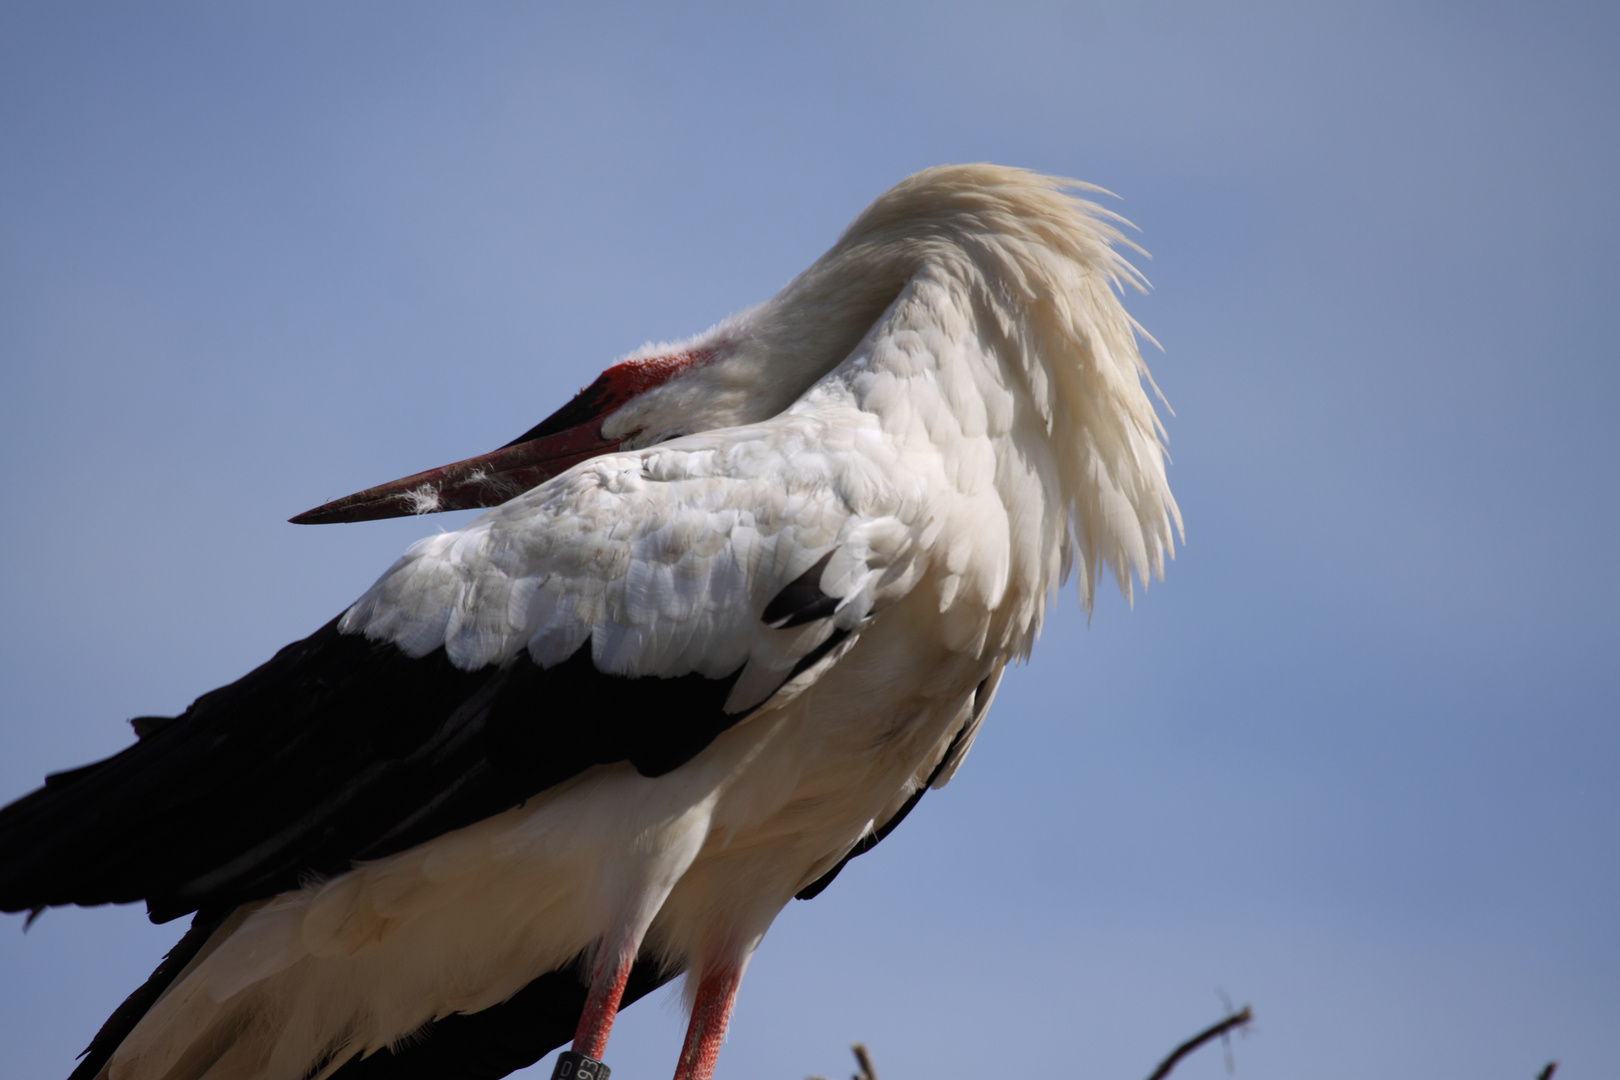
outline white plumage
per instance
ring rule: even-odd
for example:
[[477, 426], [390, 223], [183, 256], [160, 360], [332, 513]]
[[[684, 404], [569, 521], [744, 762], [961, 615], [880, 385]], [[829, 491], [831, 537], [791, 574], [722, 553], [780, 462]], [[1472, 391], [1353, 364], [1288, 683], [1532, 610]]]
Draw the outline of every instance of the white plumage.
[[[907, 179], [868, 208], [831, 250], [772, 299], [685, 343], [647, 347], [625, 362], [660, 378], [602, 417], [600, 435], [619, 449], [586, 460], [456, 530], [420, 541], [342, 616], [338, 629], [470, 672], [530, 663], [553, 670], [584, 649], [602, 676], [731, 680], [723, 712], [742, 717], [678, 767], [651, 777], [629, 760], [591, 766], [495, 815], [307, 885], [241, 905], [115, 1050], [103, 1073], [115, 1080], [295, 1080], [400, 1043], [433, 1019], [491, 1008], [582, 953], [595, 955], [596, 987], [639, 954], [717, 981], [725, 1003], [750, 955], [781, 907], [902, 810], [928, 780], [941, 787], [961, 764], [1006, 665], [1030, 652], [1049, 593], [1074, 568], [1085, 606], [1106, 567], [1129, 596], [1132, 576], [1160, 575], [1180, 525], [1134, 329], [1115, 292], [1140, 280], [1118, 253], [1111, 215], [1064, 192], [1078, 184], [981, 164], [935, 168]], [[801, 622], [763, 616], [808, 570], [826, 603]], [[710, 1022], [689, 1045], [679, 1075], [706, 1078], [718, 1032]], [[412, 491], [417, 506], [439, 499], [430, 484]]]

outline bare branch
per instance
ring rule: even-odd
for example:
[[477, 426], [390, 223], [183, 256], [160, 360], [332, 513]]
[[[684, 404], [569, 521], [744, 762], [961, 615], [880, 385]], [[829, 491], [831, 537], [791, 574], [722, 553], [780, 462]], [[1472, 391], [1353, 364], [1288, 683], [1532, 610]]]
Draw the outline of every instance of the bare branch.
[[864, 1044], [857, 1042], [850, 1045], [857, 1062], [859, 1070], [852, 1080], [879, 1080], [872, 1064], [868, 1051]]
[[[1181, 1060], [1206, 1043], [1218, 1038], [1226, 1039], [1233, 1030], [1243, 1030], [1253, 1021], [1251, 1006], [1245, 1005], [1235, 1013], [1231, 1013], [1218, 1022], [1177, 1046], [1157, 1067], [1147, 1080], [1164, 1080]], [[859, 1069], [850, 1080], [879, 1080], [868, 1050], [864, 1044], [858, 1042], [850, 1044]], [[1550, 1062], [1537, 1080], [1551, 1080], [1557, 1063]], [[812, 1075], [805, 1080], [826, 1080], [826, 1078]]]
[[1204, 1044], [1216, 1038], [1225, 1036], [1234, 1029], [1240, 1029], [1248, 1025], [1252, 1020], [1252, 1011], [1246, 1004], [1242, 1009], [1194, 1036], [1175, 1048], [1149, 1077], [1148, 1080], [1163, 1080], [1182, 1059]]
[[1551, 1080], [1558, 1067], [1558, 1061], [1549, 1061], [1539, 1075], [1537, 1080]]

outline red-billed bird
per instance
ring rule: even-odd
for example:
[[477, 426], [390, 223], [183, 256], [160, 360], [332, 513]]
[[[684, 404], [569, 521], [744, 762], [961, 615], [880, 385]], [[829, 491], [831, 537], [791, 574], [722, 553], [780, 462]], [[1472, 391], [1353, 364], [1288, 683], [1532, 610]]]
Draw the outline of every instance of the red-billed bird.
[[709, 1080], [743, 969], [774, 918], [794, 896], [811, 897], [960, 767], [1009, 662], [1029, 654], [1049, 595], [1073, 568], [1086, 606], [1106, 567], [1124, 590], [1161, 572], [1180, 526], [1134, 324], [1115, 293], [1141, 280], [1118, 252], [1117, 218], [1069, 193], [1080, 184], [979, 164], [928, 169], [881, 195], [819, 260], [772, 299], [680, 344], [644, 348], [618, 363], [551, 417], [499, 451], [332, 502], [293, 520], [331, 523], [468, 507], [494, 507], [464, 528], [420, 541], [335, 620], [176, 717], [136, 719], [137, 743], [110, 759], [56, 776], [0, 813], [0, 909], [144, 901], [156, 922], [192, 914], [191, 931], [96, 1036], [74, 1077], [131, 1080], [278, 1080], [501, 1076], [574, 1037], [560, 1071], [596, 1075], [616, 1009], [684, 970], [693, 1006], [677, 1080]]

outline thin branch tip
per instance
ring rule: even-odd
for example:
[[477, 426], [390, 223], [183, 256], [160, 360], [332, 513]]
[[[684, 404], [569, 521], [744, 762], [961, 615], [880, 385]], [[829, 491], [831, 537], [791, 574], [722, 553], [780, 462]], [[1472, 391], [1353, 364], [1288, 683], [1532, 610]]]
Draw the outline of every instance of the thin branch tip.
[[1164, 1080], [1181, 1060], [1204, 1044], [1217, 1038], [1225, 1038], [1234, 1030], [1243, 1031], [1253, 1021], [1251, 1006], [1245, 1005], [1239, 1010], [1231, 1014], [1177, 1046], [1160, 1064], [1147, 1080]]
[[851, 1049], [856, 1059], [859, 1070], [851, 1080], [879, 1080], [871, 1061], [869, 1053], [865, 1045], [859, 1042], [851, 1043]]

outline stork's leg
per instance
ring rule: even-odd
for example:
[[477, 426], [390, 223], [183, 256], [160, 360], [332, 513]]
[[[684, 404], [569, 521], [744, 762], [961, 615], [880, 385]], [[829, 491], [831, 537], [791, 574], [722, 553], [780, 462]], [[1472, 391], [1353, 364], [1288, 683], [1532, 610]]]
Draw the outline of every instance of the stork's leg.
[[588, 994], [572, 1046], [573, 1051], [593, 1059], [601, 1059], [640, 945], [640, 929], [625, 928], [604, 942], [597, 955]]
[[734, 1004], [742, 973], [742, 967], [733, 963], [706, 970], [699, 984], [684, 1044], [675, 1075], [675, 1080], [711, 1080], [721, 1044]]

